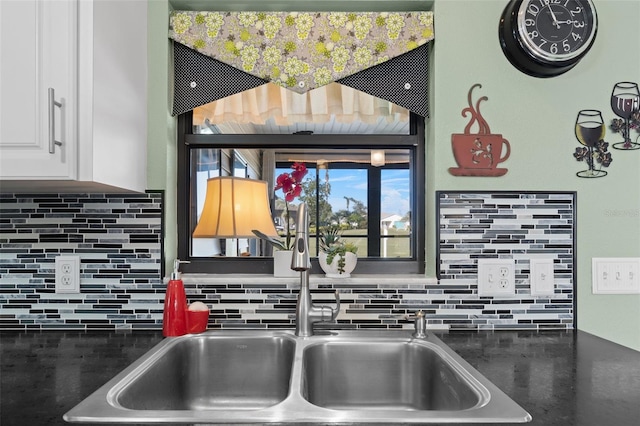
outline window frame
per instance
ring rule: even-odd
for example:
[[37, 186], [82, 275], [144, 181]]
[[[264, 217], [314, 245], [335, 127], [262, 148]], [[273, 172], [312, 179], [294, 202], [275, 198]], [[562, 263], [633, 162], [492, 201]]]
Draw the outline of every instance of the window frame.
[[[426, 174], [425, 163], [425, 133], [424, 118], [411, 112], [409, 134], [396, 135], [306, 134], [292, 134], [288, 135], [276, 134], [193, 134], [193, 113], [189, 111], [178, 116], [177, 131], [177, 225], [178, 259], [190, 261], [181, 266], [184, 273], [246, 274], [273, 274], [273, 257], [244, 257], [240, 258], [228, 257], [212, 258], [190, 257], [190, 236], [193, 231], [190, 227], [189, 219], [191, 210], [196, 207], [191, 205], [190, 150], [201, 148], [227, 149], [280, 147], [287, 148], [360, 148], [377, 149], [408, 148], [414, 150], [411, 167], [415, 171], [411, 176], [411, 190], [414, 195], [411, 201], [411, 211], [415, 221], [415, 237], [411, 240], [413, 257], [409, 258], [383, 258], [363, 257], [358, 259], [358, 264], [354, 273], [367, 274], [425, 274], [426, 222], [425, 183]], [[316, 258], [312, 258], [311, 274], [323, 274]]]

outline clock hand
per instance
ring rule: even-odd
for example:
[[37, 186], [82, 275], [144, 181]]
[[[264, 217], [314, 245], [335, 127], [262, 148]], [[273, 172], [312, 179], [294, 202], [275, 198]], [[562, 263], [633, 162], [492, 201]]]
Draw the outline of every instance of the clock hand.
[[553, 19], [553, 22], [557, 29], [561, 28], [560, 27], [559, 23], [552, 9], [550, 3], [549, 6], [549, 10], [551, 15]]

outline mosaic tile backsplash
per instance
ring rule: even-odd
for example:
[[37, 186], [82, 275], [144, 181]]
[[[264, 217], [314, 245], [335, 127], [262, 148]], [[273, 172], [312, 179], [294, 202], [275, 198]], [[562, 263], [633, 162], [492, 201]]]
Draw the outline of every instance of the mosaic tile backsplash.
[[[451, 192], [438, 192], [438, 223], [439, 233], [438, 256], [438, 273], [440, 286], [456, 285], [467, 293], [461, 296], [456, 310], [460, 315], [460, 321], [467, 327], [502, 329], [510, 328], [527, 329], [573, 328], [575, 316], [574, 292], [575, 278], [575, 193], [505, 192], [483, 192], [473, 193]], [[514, 259], [515, 265], [516, 293], [514, 297], [503, 298], [493, 297], [478, 297], [478, 259]], [[532, 296], [530, 282], [530, 259], [553, 259], [554, 285], [553, 296]]]
[[[143, 194], [0, 194], [0, 329], [78, 329], [125, 328], [130, 329], [156, 327], [161, 316], [164, 291], [161, 274], [162, 238], [162, 193]], [[76, 255], [80, 257], [80, 294], [55, 294], [55, 257], [60, 255]]]
[[[311, 287], [315, 302], [331, 305], [336, 288], [340, 293], [342, 305], [337, 324], [325, 324], [322, 328], [412, 328], [404, 315], [423, 309], [430, 325], [470, 329], [513, 329], [572, 328], [574, 323], [574, 193], [480, 193], [438, 192], [438, 282], [421, 277], [413, 278], [373, 276], [340, 280], [311, 277]], [[143, 194], [4, 194], [0, 196], [0, 329], [38, 330], [53, 329], [161, 329], [165, 286], [162, 271], [162, 193]], [[209, 328], [293, 328], [298, 284], [296, 280], [245, 276], [215, 277], [184, 276], [188, 302], [199, 300], [211, 307]], [[477, 258], [511, 258], [516, 260], [516, 296], [511, 298], [477, 297]], [[81, 261], [81, 294], [55, 294], [55, 256], [77, 254]], [[554, 261], [555, 294], [551, 297], [531, 297], [528, 278], [529, 260], [534, 257], [552, 257]]]

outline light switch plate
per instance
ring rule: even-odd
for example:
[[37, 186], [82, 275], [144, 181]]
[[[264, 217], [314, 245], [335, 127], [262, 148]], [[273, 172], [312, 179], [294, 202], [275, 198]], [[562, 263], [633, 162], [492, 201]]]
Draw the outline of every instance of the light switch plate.
[[515, 295], [515, 261], [512, 259], [478, 259], [478, 296], [505, 296], [507, 297]]
[[592, 288], [593, 294], [640, 294], [640, 258], [592, 258]]
[[553, 259], [549, 258], [542, 258], [538, 259], [530, 259], [530, 278], [531, 294], [536, 296], [553, 295], [555, 287], [554, 264]]

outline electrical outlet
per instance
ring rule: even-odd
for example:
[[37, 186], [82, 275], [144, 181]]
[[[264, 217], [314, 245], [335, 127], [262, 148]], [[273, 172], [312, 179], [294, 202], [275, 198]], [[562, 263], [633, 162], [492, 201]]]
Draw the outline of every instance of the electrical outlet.
[[640, 294], [640, 258], [592, 258], [592, 288], [593, 294]]
[[80, 293], [80, 260], [79, 256], [59, 256], [55, 258], [55, 285], [56, 293]]
[[553, 295], [555, 287], [554, 266], [553, 259], [549, 258], [542, 258], [538, 259], [530, 259], [530, 280], [531, 294], [540, 296], [545, 295]]
[[478, 296], [511, 296], [515, 295], [515, 261], [512, 259], [478, 259]]

